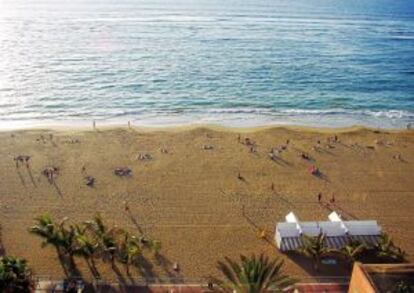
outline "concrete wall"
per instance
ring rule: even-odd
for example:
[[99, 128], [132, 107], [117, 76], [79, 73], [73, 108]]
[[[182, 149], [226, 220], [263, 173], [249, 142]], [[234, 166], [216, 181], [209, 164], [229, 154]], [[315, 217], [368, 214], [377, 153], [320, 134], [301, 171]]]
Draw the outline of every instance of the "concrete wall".
[[360, 263], [355, 263], [353, 267], [352, 275], [351, 280], [349, 286], [348, 293], [376, 293], [376, 292], [364, 271]]

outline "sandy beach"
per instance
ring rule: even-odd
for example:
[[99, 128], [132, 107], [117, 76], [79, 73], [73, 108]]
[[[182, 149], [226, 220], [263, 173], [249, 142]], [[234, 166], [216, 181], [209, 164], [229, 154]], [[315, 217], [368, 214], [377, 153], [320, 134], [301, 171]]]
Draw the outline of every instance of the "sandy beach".
[[[0, 209], [1, 241], [6, 253], [26, 258], [37, 275], [55, 278], [64, 277], [53, 247], [41, 248], [41, 240], [27, 231], [34, 223], [33, 218], [48, 211], [57, 221], [69, 216], [69, 222], [83, 222], [99, 211], [107, 223], [117, 225], [139, 235], [139, 230], [162, 242], [161, 259], [147, 254], [143, 268], [132, 270], [134, 276], [141, 276], [152, 280], [170, 277], [192, 281], [202, 279], [217, 273], [215, 263], [225, 256], [236, 257], [240, 254], [261, 253], [285, 258], [287, 273], [302, 277], [310, 276], [307, 268], [278, 252], [274, 245], [273, 236], [276, 223], [283, 220], [287, 212], [294, 211], [301, 220], [326, 220], [331, 209], [318, 203], [317, 194], [322, 192], [322, 202], [328, 202], [334, 193], [335, 201], [331, 208], [341, 213], [344, 219], [375, 219], [409, 255], [411, 261], [414, 254], [413, 198], [414, 194], [414, 131], [405, 130], [397, 131], [359, 128], [337, 129], [283, 128], [231, 129], [215, 127], [189, 127], [162, 129], [141, 129], [115, 128], [101, 129], [71, 129], [2, 131], [0, 135]], [[103, 279], [115, 280], [119, 277], [105, 264], [98, 261], [98, 267]], [[59, 171], [55, 185], [51, 185], [41, 171], [48, 167], [57, 167]], [[31, 156], [30, 165], [17, 168], [13, 158], [19, 155]], [[114, 168], [127, 167], [133, 171], [131, 177], [114, 176]], [[92, 276], [81, 258], [76, 262], [86, 278]], [[319, 168], [323, 176], [317, 177], [310, 174], [308, 169], [313, 165]], [[85, 176], [95, 177], [94, 187], [86, 186]], [[260, 239], [258, 235], [263, 228], [267, 231], [269, 242]], [[180, 266], [180, 273], [173, 272], [171, 265], [177, 261]], [[278, 157], [273, 161], [268, 154], [273, 147]], [[125, 201], [129, 205], [130, 213], [124, 212]], [[302, 158], [302, 152], [309, 156], [309, 160]], [[332, 141], [336, 134], [338, 141]], [[320, 274], [330, 274], [325, 270]]]

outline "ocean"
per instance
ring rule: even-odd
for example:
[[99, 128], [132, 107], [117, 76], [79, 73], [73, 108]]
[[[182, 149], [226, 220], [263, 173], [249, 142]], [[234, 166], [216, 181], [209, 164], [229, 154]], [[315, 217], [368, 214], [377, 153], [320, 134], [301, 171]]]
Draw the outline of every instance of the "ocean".
[[129, 121], [136, 126], [162, 126], [188, 124], [216, 124], [228, 126], [256, 126], [269, 124], [341, 127], [355, 125], [389, 128], [403, 128], [414, 121], [414, 0], [176, 0], [150, 1], [136, 0], [62, 1], [56, 0], [0, 0], [0, 128], [29, 127], [48, 124], [81, 125], [96, 120], [98, 124], [125, 124]]

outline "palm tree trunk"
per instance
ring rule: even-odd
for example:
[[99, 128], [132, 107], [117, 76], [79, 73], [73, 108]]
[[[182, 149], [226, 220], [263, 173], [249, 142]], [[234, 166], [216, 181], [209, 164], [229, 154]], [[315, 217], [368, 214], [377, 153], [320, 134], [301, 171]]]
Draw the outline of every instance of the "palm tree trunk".
[[67, 267], [65, 259], [62, 252], [61, 253], [61, 248], [60, 250], [59, 246], [55, 246], [56, 251], [58, 256], [59, 261], [64, 272], [65, 276], [69, 276], [69, 272]]
[[111, 252], [110, 256], [110, 260], [112, 268], [116, 267], [115, 266], [115, 259], [113, 254]]
[[91, 258], [90, 256], [90, 261], [91, 267], [93, 271], [96, 278], [100, 278], [100, 274], [97, 269], [96, 266], [93, 256]]
[[74, 256], [72, 252], [68, 251], [67, 254], [68, 263], [70, 271], [71, 276], [78, 277], [80, 276], [80, 273], [76, 265], [74, 260]]
[[89, 269], [94, 277], [95, 277], [95, 272], [90, 260], [90, 257], [88, 255], [84, 255], [84, 259]]
[[316, 272], [320, 272], [319, 271], [320, 257], [319, 256], [315, 256], [314, 259], [314, 268]]
[[355, 260], [352, 258], [348, 260], [348, 267], [350, 270], [351, 271], [352, 271]]

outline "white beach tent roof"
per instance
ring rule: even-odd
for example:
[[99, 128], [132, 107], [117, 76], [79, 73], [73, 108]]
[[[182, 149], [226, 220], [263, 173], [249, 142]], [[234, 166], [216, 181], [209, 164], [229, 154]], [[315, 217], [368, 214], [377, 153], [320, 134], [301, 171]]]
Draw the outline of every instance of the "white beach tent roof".
[[282, 251], [294, 250], [298, 248], [302, 245], [301, 235], [316, 236], [323, 232], [326, 236], [326, 240], [328, 247], [334, 248], [338, 249], [346, 245], [351, 238], [369, 244], [374, 244], [378, 242], [378, 237], [381, 233], [381, 228], [375, 220], [363, 221], [343, 221], [341, 218], [336, 212], [332, 212], [328, 217], [329, 221], [315, 222], [300, 222], [294, 213], [290, 212], [286, 217], [286, 222], [277, 223], [275, 237], [278, 248]]

